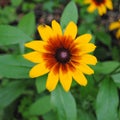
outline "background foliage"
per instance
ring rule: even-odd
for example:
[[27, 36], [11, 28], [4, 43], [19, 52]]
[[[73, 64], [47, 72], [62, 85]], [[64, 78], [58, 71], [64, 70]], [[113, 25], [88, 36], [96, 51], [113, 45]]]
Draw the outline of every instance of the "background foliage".
[[[91, 14], [87, 12], [87, 5], [83, 5], [83, 0], [66, 1], [62, 0], [45, 0], [1, 0], [0, 3], [0, 120], [120, 120], [120, 48], [120, 40], [116, 39], [115, 33], [108, 30], [109, 24], [114, 21], [120, 19], [119, 12], [120, 14], [120, 6], [119, 0], [113, 1], [114, 9], [113, 11], [108, 11], [106, 15], [100, 17], [96, 11]], [[63, 91], [63, 90], [59, 84], [54, 91], [50, 93], [46, 90], [45, 86], [47, 75], [34, 79], [30, 79], [28, 75], [29, 70], [33, 65], [33, 63], [29, 62], [22, 57], [22, 54], [29, 50], [24, 48], [24, 43], [30, 41], [34, 39], [40, 39], [37, 30], [37, 25], [42, 23], [49, 24], [53, 18], [59, 21], [63, 29], [71, 20], [78, 24], [78, 35], [86, 33], [90, 33], [93, 35], [92, 42], [96, 44], [97, 47], [94, 54], [98, 59], [97, 65], [93, 67], [95, 74], [91, 76], [86, 76], [88, 80], [88, 84], [86, 87], [82, 87], [73, 82], [71, 90], [68, 92]]]

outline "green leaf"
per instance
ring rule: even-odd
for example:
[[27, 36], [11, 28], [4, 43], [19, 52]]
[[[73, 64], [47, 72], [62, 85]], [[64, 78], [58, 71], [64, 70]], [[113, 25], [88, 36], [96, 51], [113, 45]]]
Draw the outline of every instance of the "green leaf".
[[51, 110], [51, 111], [44, 115], [43, 114], [43, 119], [46, 120], [57, 120], [57, 117], [56, 112]]
[[120, 118], [120, 106], [119, 109], [119, 114], [118, 112], [119, 116], [119, 120]]
[[14, 78], [29, 78], [28, 74], [29, 76], [29, 72], [30, 68], [33, 64], [30, 62], [29, 62], [22, 57], [23, 56], [17, 55], [19, 56], [13, 55], [1, 55], [0, 58], [0, 75], [1, 77]]
[[18, 27], [23, 31], [30, 36], [33, 36], [35, 31], [35, 16], [33, 12], [31, 12], [29, 13], [22, 17], [22, 18], [19, 22]]
[[120, 59], [120, 51], [119, 51], [117, 46], [113, 46], [112, 49], [111, 54], [112, 52], [112, 58], [117, 61], [119, 61]]
[[60, 25], [61, 23], [62, 28], [65, 28], [70, 21], [72, 21], [76, 23], [77, 23], [78, 17], [78, 11], [76, 6], [74, 2], [72, 1], [70, 2], [69, 2], [67, 6], [65, 8], [63, 12], [60, 20]]
[[28, 119], [30, 120], [39, 120], [39, 118], [34, 116], [33, 116]]
[[96, 37], [104, 44], [110, 47], [111, 45], [111, 38], [109, 34], [108, 34], [104, 31], [97, 31], [96, 33]]
[[49, 96], [45, 96], [38, 99], [30, 106], [29, 110], [29, 114], [32, 115], [43, 115], [51, 110], [52, 108], [50, 101], [50, 96], [48, 95]]
[[0, 25], [0, 45], [9, 45], [19, 43], [23, 42], [21, 43], [23, 43], [31, 40], [32, 39], [19, 29], [18, 28], [7, 25]]
[[88, 82], [87, 86], [83, 87], [85, 86], [82, 86], [79, 88], [81, 93], [80, 98], [85, 99], [85, 100], [90, 98], [94, 99], [96, 97], [97, 89], [93, 86], [95, 86], [95, 82], [93, 76], [86, 76], [86, 77], [88, 81]]
[[93, 67], [94, 71], [97, 73], [105, 74], [109, 74], [114, 71], [118, 66], [119, 68], [120, 63], [116, 61], [107, 61], [105, 62], [98, 62], [96, 66]]
[[[79, 12], [81, 12], [79, 14], [81, 19], [84, 20], [82, 22], [86, 24], [87, 23], [92, 23], [91, 26], [96, 19], [96, 15], [94, 11], [92, 14], [88, 14], [88, 12], [86, 10], [88, 6], [86, 6], [84, 5], [84, 1], [79, 0], [83, 3], [82, 4], [81, 7]], [[91, 27], [87, 28], [89, 27], [86, 28], [91, 29]], [[94, 25], [95, 25], [95, 24], [94, 23]]]
[[0, 77], [13, 78], [29, 78], [29, 72], [30, 68], [17, 66], [7, 65], [0, 65]]
[[32, 67], [34, 64], [25, 59], [24, 59], [22, 55], [14, 55], [6, 54], [4, 55], [0, 55], [0, 64], [3, 64], [15, 66], [21, 66], [28, 67]]
[[116, 85], [120, 87], [120, 73], [116, 73], [118, 74], [114, 74], [111, 76], [114, 81], [116, 84]]
[[19, 6], [22, 2], [24, 0], [11, 0], [12, 5], [15, 6]]
[[78, 25], [78, 33], [81, 35], [86, 33], [90, 33], [91, 32], [89, 28], [88, 30], [88, 23], [87, 26], [85, 22], [83, 25], [82, 23], [79, 27]]
[[117, 109], [118, 109], [119, 99], [116, 85], [114, 83], [110, 78], [105, 78], [102, 83], [99, 90], [97, 97], [96, 104], [96, 110], [97, 120], [118, 120]]
[[77, 113], [76, 108], [76, 104], [74, 98], [70, 92], [65, 92], [62, 87], [58, 85], [56, 89], [51, 93], [51, 100], [53, 105], [57, 111], [58, 115], [58, 120], [76, 120], [77, 115], [75, 114]]
[[37, 92], [39, 93], [43, 92], [46, 88], [46, 85], [47, 75], [42, 75], [44, 76], [41, 76], [37, 78], [36, 77], [35, 85], [36, 83]]
[[[23, 32], [32, 37], [33, 37], [35, 30], [36, 25], [35, 24], [35, 17], [34, 12], [31, 12], [23, 16], [21, 20], [19, 21], [18, 28], [22, 30]], [[21, 53], [24, 53], [24, 42], [21, 42], [20, 45], [20, 49]], [[28, 21], [29, 21], [29, 22], [28, 23]], [[26, 28], [26, 26], [27, 26], [27, 27]]]
[[0, 88], [0, 109], [2, 109], [8, 106], [9, 105], [17, 98], [22, 94], [25, 88], [25, 83], [22, 82], [24, 81], [14, 81], [16, 82], [11, 82], [4, 87], [2, 88]]

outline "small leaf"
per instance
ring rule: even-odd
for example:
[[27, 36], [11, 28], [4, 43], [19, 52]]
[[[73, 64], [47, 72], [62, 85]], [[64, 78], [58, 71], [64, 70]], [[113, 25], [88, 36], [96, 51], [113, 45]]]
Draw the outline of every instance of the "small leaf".
[[105, 74], [109, 74], [114, 71], [118, 66], [119, 68], [120, 63], [116, 61], [108, 61], [104, 62], [101, 62], [97, 63], [97, 65], [93, 67], [94, 71], [97, 73]]
[[0, 109], [2, 109], [8, 106], [9, 105], [17, 98], [22, 94], [25, 88], [25, 83], [22, 82], [24, 81], [14, 81], [16, 82], [11, 82], [4, 87], [2, 88], [0, 88]]
[[50, 101], [50, 96], [48, 95], [49, 96], [45, 96], [38, 99], [30, 106], [29, 110], [29, 114], [32, 115], [43, 115], [51, 110], [52, 108]]
[[0, 45], [9, 45], [19, 43], [23, 42], [21, 43], [23, 43], [31, 40], [32, 39], [19, 29], [18, 28], [7, 25], [0, 25]]
[[70, 92], [65, 92], [62, 87], [58, 85], [56, 89], [51, 93], [51, 101], [53, 105], [57, 111], [58, 115], [58, 120], [76, 120], [77, 115], [75, 114], [77, 113], [76, 108], [76, 104], [74, 98]]
[[102, 83], [99, 90], [97, 97], [96, 104], [96, 108], [97, 120], [118, 120], [117, 110], [118, 110], [119, 99], [116, 85], [113, 82], [110, 78], [105, 78]]
[[44, 75], [35, 79], [37, 80], [35, 82], [38, 93], [39, 93], [43, 92], [46, 88], [46, 85], [47, 75]]
[[70, 2], [69, 2], [67, 6], [65, 8], [62, 15], [60, 21], [60, 25], [61, 23], [62, 28], [65, 28], [67, 24], [71, 21], [75, 22], [76, 23], [77, 23], [78, 17], [78, 11], [76, 6], [74, 2], [72, 1]]
[[35, 31], [35, 16], [33, 12], [31, 12], [29, 13], [22, 17], [22, 18], [19, 22], [18, 27], [28, 35], [30, 36], [34, 36], [33, 35]]

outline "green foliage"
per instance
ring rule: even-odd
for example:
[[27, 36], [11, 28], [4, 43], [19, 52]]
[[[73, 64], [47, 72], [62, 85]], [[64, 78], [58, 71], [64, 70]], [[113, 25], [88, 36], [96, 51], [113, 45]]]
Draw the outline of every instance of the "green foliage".
[[67, 24], [71, 21], [75, 21], [73, 22], [77, 23], [78, 17], [78, 13], [77, 8], [74, 2], [72, 0], [66, 7], [63, 12], [61, 18], [60, 23], [63, 29], [64, 28], [65, 28]]
[[103, 82], [101, 84], [100, 89], [97, 96], [96, 103], [96, 108], [97, 120], [107, 120], [105, 119], [114, 120], [118, 120], [118, 116], [117, 112], [119, 101], [118, 95], [117, 88], [116, 86], [110, 78], [105, 78]]
[[53, 105], [54, 106], [56, 111], [57, 111], [58, 116], [58, 120], [76, 120], [77, 115], [76, 117], [77, 110], [76, 112], [76, 106], [75, 101], [71, 93], [70, 92], [66, 93], [61, 87], [60, 84], [51, 94], [51, 101]]
[[24, 2], [24, 4], [22, 4], [22, 10], [25, 12], [27, 12], [34, 9], [35, 8], [35, 4], [33, 3]]
[[12, 78], [29, 78], [28, 74], [29, 72], [30, 66], [34, 65], [24, 59], [23, 58], [20, 54], [19, 56], [13, 55], [1, 55], [0, 58], [0, 75], [1, 77]]
[[48, 112], [47, 114], [43, 115], [43, 118], [46, 120], [57, 120], [57, 116], [56, 112], [52, 111]]
[[98, 38], [101, 42], [109, 47], [111, 46], [111, 39], [110, 35], [106, 33], [107, 32], [100, 30], [102, 31], [97, 31], [96, 34], [97, 40]]
[[114, 74], [111, 76], [116, 85], [120, 88], [120, 73], [115, 73], [117, 74]]
[[10, 6], [6, 6], [5, 8], [0, 8], [0, 25], [3, 24], [8, 24], [13, 21], [16, 20], [16, 15], [14, 7]]
[[27, 36], [24, 32], [19, 29], [18, 28], [7, 25], [0, 25], [0, 39], [1, 37], [0, 41], [0, 45], [7, 45], [14, 44], [18, 43], [25, 42], [32, 40], [29, 36]]
[[14, 6], [19, 6], [22, 2], [24, 0], [11, 0], [11, 4]]
[[104, 62], [98, 62], [96, 66], [95, 65], [94, 70], [97, 72], [95, 73], [107, 74], [105, 75], [112, 73], [110, 72], [114, 72], [114, 70], [120, 66], [120, 63], [116, 61], [108, 61]]
[[54, 4], [52, 1], [48, 1], [44, 3], [46, 4], [43, 5], [44, 10], [46, 10], [50, 12], [54, 11], [53, 10]]
[[47, 75], [46, 75], [36, 78], [35, 85], [36, 83], [37, 92], [39, 93], [43, 92], [46, 88], [46, 83]]
[[32, 104], [28, 110], [30, 115], [43, 115], [51, 110], [52, 107], [50, 101], [50, 96], [48, 95], [46, 96], [44, 96], [37, 99], [37, 101], [36, 101]]
[[93, 114], [87, 112], [86, 114], [86, 111], [82, 110], [79, 110], [78, 113], [79, 113], [78, 120], [95, 120], [95, 116], [94, 118]]
[[[115, 38], [114, 32], [110, 33], [108, 29], [110, 21], [115, 19], [113, 13], [117, 14], [119, 9], [117, 8], [119, 0], [113, 1], [115, 8], [115, 12], [114, 10], [104, 16], [98, 16], [97, 12], [92, 13], [88, 13], [87, 10], [88, 6], [84, 4], [84, 0], [71, 0], [70, 2], [62, 0], [57, 1], [55, 0], [50, 1], [48, 0], [11, 0], [10, 4], [5, 2], [3, 6], [0, 2], [0, 120], [120, 120], [120, 102], [119, 98], [120, 84], [120, 41]], [[96, 74], [89, 76], [85, 75], [88, 81], [87, 87], [79, 86], [75, 81], [72, 84], [71, 90], [69, 92], [65, 92], [62, 87], [58, 84], [55, 90], [50, 93], [46, 89], [46, 82], [48, 74], [33, 79], [29, 78], [29, 73], [30, 69], [34, 66], [34, 64], [26, 60], [22, 56], [28, 49], [24, 47], [24, 43], [28, 42], [35, 39], [39, 39], [38, 34], [36, 30], [37, 25], [42, 23], [49, 24], [52, 19], [59, 20], [63, 30], [70, 21], [74, 21], [78, 26], [78, 36], [83, 34], [88, 33], [92, 34], [92, 38], [91, 42], [97, 45], [96, 49], [94, 53], [98, 60], [97, 66], [92, 66]]]
[[[19, 22], [18, 27], [24, 32], [28, 35], [31, 36], [33, 36], [35, 31], [35, 16], [33, 12], [31, 12], [29, 13], [22, 17], [22, 18]], [[29, 25], [28, 23], [29, 20]]]
[[23, 92], [25, 88], [25, 84], [24, 86], [23, 81], [16, 81], [12, 82], [8, 84], [0, 89], [0, 109], [2, 109], [9, 105], [15, 100], [17, 99], [15, 98], [18, 98]]

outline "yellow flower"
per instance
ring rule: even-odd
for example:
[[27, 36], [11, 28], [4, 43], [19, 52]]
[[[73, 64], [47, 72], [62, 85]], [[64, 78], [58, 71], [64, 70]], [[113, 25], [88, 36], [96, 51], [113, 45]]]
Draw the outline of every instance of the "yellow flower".
[[34, 78], [45, 74], [48, 73], [48, 76], [46, 84], [46, 88], [50, 91], [54, 90], [59, 80], [65, 91], [69, 91], [72, 81], [72, 76], [78, 84], [85, 86], [87, 84], [87, 80], [84, 75], [83, 73], [88, 74], [93, 74], [94, 72], [87, 64], [95, 65], [97, 61], [95, 56], [88, 54], [88, 53], [94, 51], [96, 46], [93, 44], [88, 42], [91, 40], [92, 36], [89, 34], [85, 34], [75, 38], [77, 33], [77, 27], [75, 23], [71, 21], [67, 26], [63, 34], [61, 28], [61, 26], [54, 19], [52, 22], [52, 27], [51, 27], [47, 25], [42, 25], [38, 26], [38, 30], [42, 40], [35, 40], [31, 42], [25, 44], [25, 46], [34, 50], [35, 51], [23, 55], [24, 57], [32, 62], [36, 63], [36, 65], [31, 69], [29, 74], [31, 78]]
[[91, 12], [95, 11], [97, 8], [98, 10], [99, 15], [102, 15], [106, 13], [106, 8], [110, 9], [111, 11], [113, 8], [112, 1], [110, 0], [84, 0], [85, 5], [86, 4], [90, 4], [90, 5], [87, 10], [89, 11], [87, 12], [93, 13]]
[[117, 21], [113, 22], [112, 22], [109, 27], [109, 30], [113, 30], [118, 29], [116, 33], [116, 38], [119, 39], [120, 37], [120, 20]]

